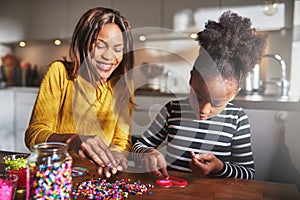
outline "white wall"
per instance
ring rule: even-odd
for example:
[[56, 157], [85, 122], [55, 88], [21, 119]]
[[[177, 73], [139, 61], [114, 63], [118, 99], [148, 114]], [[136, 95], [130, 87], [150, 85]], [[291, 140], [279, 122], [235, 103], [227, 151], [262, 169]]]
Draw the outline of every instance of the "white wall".
[[290, 88], [291, 95], [298, 96], [300, 96], [300, 80], [298, 76], [298, 75], [300, 72], [300, 59], [299, 55], [300, 49], [300, 7], [300, 1], [295, 1], [294, 8], [294, 31], [291, 56], [291, 67], [292, 65], [291, 72], [291, 90]]
[[291, 79], [291, 85], [290, 92], [292, 96], [300, 96], [300, 81], [299, 77], [300, 71], [300, 61], [299, 57], [300, 47], [300, 41], [296, 41], [298, 42], [293, 42], [292, 49], [292, 64]]

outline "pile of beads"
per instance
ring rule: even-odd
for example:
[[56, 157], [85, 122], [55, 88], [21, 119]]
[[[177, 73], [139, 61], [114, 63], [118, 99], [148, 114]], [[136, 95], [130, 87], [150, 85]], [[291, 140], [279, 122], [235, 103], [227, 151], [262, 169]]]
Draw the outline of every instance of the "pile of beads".
[[124, 199], [128, 198], [129, 194], [138, 195], [140, 195], [146, 192], [147, 192], [148, 188], [152, 188], [155, 186], [152, 184], [142, 184], [140, 181], [130, 182], [130, 179], [124, 180], [126, 179], [118, 179], [113, 182], [108, 180], [109, 179], [104, 179], [98, 178], [100, 179], [93, 179], [82, 182], [79, 184], [75, 184], [73, 187], [72, 196], [73, 194], [75, 200], [78, 196], [83, 196], [89, 199], [96, 199], [100, 200], [109, 199]]
[[10, 167], [10, 169], [17, 170], [21, 168], [26, 168], [26, 158], [24, 157], [20, 157], [13, 159], [10, 157], [6, 157], [8, 158], [4, 157], [7, 159], [4, 159], [4, 163], [5, 165]]

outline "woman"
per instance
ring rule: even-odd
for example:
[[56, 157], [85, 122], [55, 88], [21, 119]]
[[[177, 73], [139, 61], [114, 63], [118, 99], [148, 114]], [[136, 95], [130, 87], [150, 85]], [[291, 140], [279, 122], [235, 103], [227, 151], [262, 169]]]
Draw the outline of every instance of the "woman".
[[[198, 57], [191, 72], [190, 85], [190, 97], [185, 99], [172, 101], [165, 105], [155, 119], [148, 130], [144, 132], [140, 140], [134, 144], [133, 149], [135, 159], [141, 162], [146, 171], [150, 171], [159, 176], [169, 177], [167, 169], [192, 172], [200, 176], [225, 177], [253, 179], [255, 171], [250, 139], [250, 127], [247, 115], [242, 108], [230, 102], [239, 91], [242, 80], [262, 58], [265, 42], [264, 37], [251, 28], [251, 23], [249, 19], [227, 11], [220, 17], [219, 22], [208, 21], [203, 31], [199, 32], [197, 40], [201, 46]], [[166, 161], [163, 154], [155, 149], [167, 138]]]
[[71, 61], [63, 60], [53, 62], [48, 69], [42, 81], [32, 114], [30, 122], [25, 134], [25, 142], [28, 148], [38, 143], [45, 142], [64, 142], [68, 144], [73, 156], [77, 156], [88, 159], [99, 166], [98, 173], [104, 174], [108, 177], [119, 169], [127, 167], [126, 152], [131, 148], [130, 124], [133, 98], [133, 86], [130, 72], [133, 66], [132, 36], [130, 32], [130, 25], [126, 18], [118, 12], [108, 8], [97, 7], [86, 12], [79, 21], [75, 29], [71, 42], [69, 53]]

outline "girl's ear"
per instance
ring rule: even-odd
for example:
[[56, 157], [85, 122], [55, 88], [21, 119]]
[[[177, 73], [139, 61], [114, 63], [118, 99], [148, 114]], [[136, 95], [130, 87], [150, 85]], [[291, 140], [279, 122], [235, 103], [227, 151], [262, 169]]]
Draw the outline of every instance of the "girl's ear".
[[230, 102], [234, 99], [236, 95], [233, 95], [229, 101]]
[[234, 94], [230, 100], [231, 102], [235, 97], [239, 92], [240, 92], [241, 88], [238, 88], [235, 95]]

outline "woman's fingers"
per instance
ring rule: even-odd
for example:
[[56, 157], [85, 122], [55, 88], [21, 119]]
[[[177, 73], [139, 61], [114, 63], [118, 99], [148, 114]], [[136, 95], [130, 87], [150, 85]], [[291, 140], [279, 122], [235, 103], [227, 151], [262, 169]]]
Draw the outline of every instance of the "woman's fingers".
[[106, 177], [110, 177], [112, 174], [116, 174], [118, 170], [122, 170], [127, 168], [128, 159], [121, 153], [117, 152], [112, 152], [108, 146], [102, 141], [102, 139], [97, 136], [81, 136], [81, 140], [82, 140], [78, 153], [81, 158], [85, 158], [98, 165], [98, 167], [99, 165], [98, 172], [101, 176], [103, 173]]
[[121, 165], [122, 169], [127, 169], [128, 164], [128, 160], [124, 157], [125, 158], [120, 159], [118, 167], [119, 165], [120, 167]]
[[[97, 136], [95, 136], [95, 139], [94, 137], [96, 144], [96, 148], [97, 154], [98, 152], [100, 154], [100, 158], [103, 160], [105, 165], [114, 164], [116, 160], [108, 146], [104, 143], [102, 139]], [[114, 167], [116, 167], [115, 165]]]
[[84, 141], [81, 145], [82, 150], [84, 151], [86, 155], [98, 165], [101, 167], [102, 167], [106, 166], [104, 165], [104, 161], [100, 158], [89, 144], [85, 142]]
[[104, 167], [105, 166], [109, 166], [113, 165], [113, 167], [117, 167], [115, 165], [116, 162], [114, 157], [110, 150], [99, 137], [95, 136], [93, 137], [83, 137], [83, 141], [81, 144], [81, 149], [85, 151], [85, 152], [88, 156], [91, 159], [100, 166]]
[[109, 167], [105, 167], [103, 168], [104, 170], [104, 174], [108, 179], [112, 174]]
[[98, 167], [97, 171], [100, 176], [103, 174], [103, 169], [105, 168], [101, 167]]

